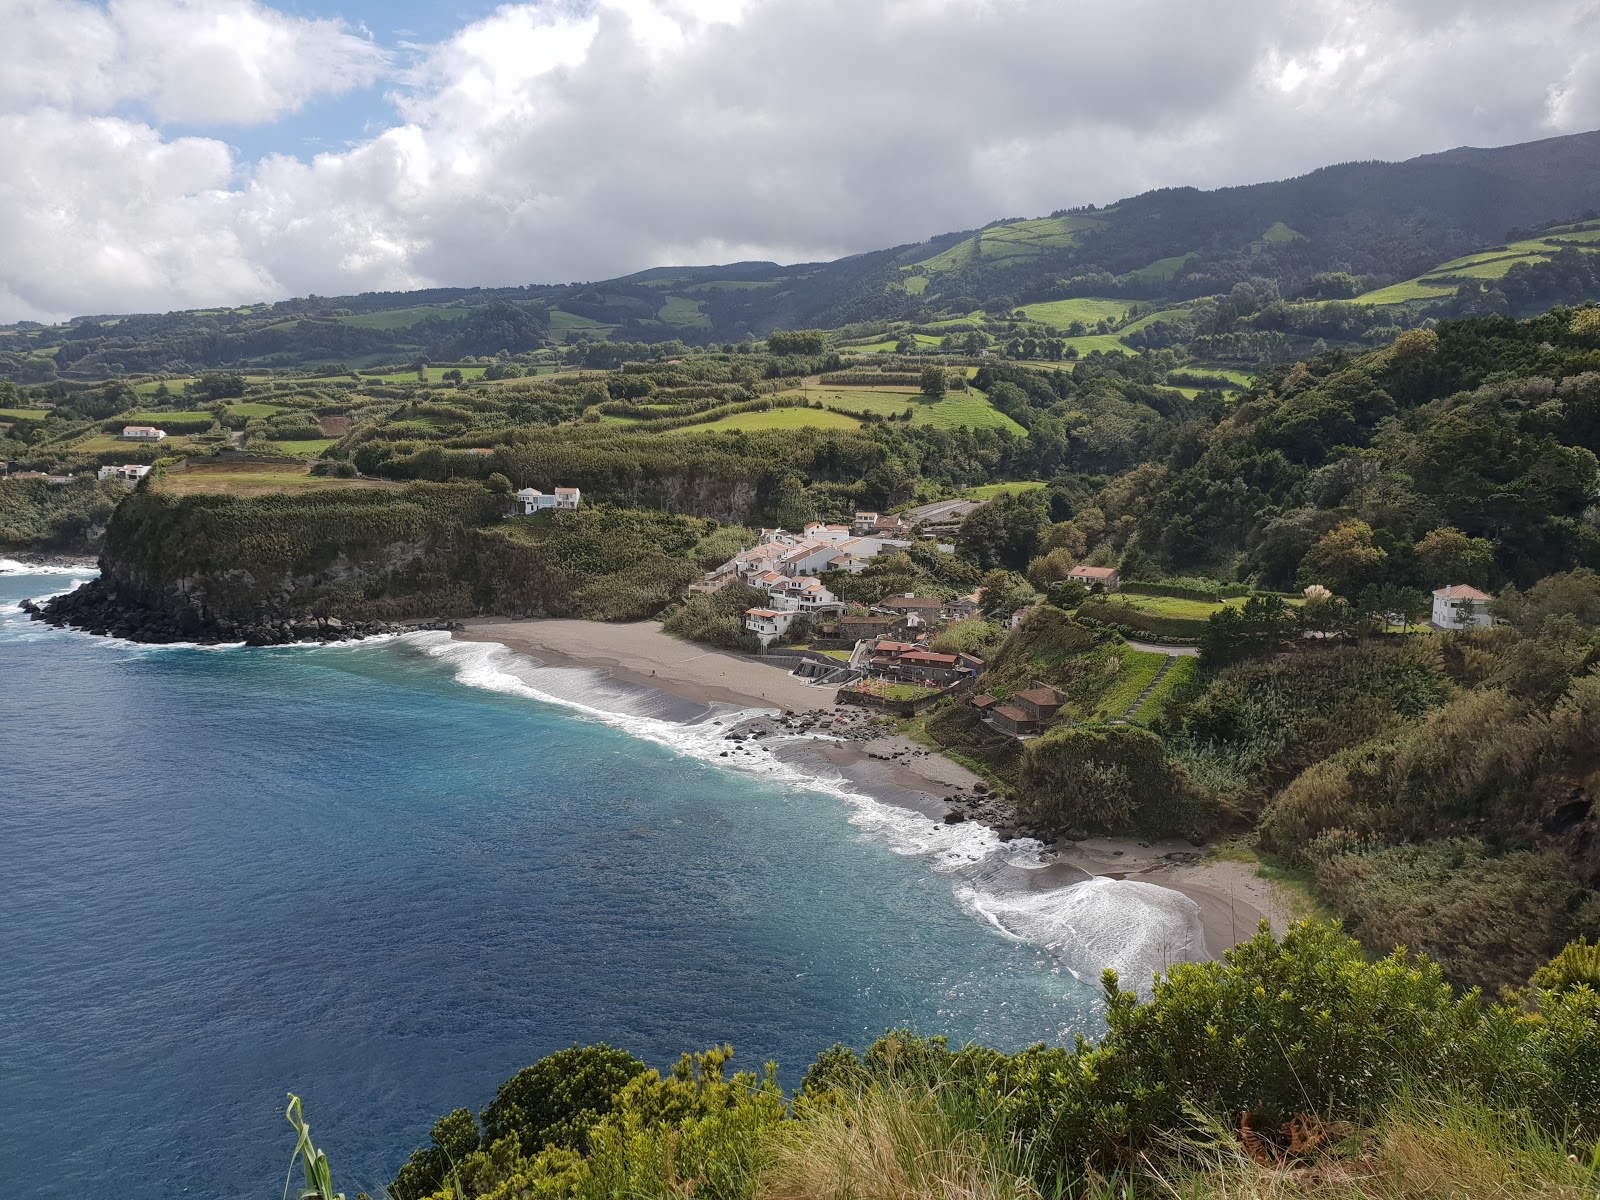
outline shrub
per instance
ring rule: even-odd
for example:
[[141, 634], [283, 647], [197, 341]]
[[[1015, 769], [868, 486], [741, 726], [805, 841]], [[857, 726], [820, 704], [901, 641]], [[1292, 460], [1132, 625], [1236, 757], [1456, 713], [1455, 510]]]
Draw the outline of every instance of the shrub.
[[615, 1110], [622, 1088], [646, 1071], [645, 1064], [626, 1052], [601, 1044], [587, 1047], [573, 1047], [548, 1056], [521, 1071], [500, 1086], [494, 1099], [483, 1112], [484, 1140], [491, 1144], [505, 1137], [514, 1137], [523, 1155], [533, 1155], [548, 1145], [580, 1150], [587, 1146], [589, 1131], [602, 1117]]
[[1136, 832], [1151, 836], [1190, 832], [1209, 825], [1211, 818], [1184, 772], [1166, 760], [1159, 737], [1132, 725], [1058, 728], [1024, 746], [1017, 814], [1026, 820], [1054, 830], [1081, 828], [1094, 832], [1124, 834]]

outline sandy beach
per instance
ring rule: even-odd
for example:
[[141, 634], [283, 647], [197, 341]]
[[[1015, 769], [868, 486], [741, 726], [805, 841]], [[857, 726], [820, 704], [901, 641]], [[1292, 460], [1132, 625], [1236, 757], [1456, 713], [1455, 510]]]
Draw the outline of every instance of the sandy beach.
[[748, 658], [682, 641], [663, 632], [657, 621], [616, 624], [566, 619], [507, 620], [492, 618], [469, 619], [455, 636], [465, 640], [496, 642], [552, 665], [606, 666], [616, 678], [642, 686], [658, 688], [697, 702], [798, 710], [833, 708], [833, 689], [815, 687], [777, 666], [760, 663]]
[[[466, 621], [457, 639], [497, 643], [549, 665], [602, 667], [613, 677], [634, 685], [657, 689], [702, 705], [722, 704], [814, 715], [817, 729], [833, 722], [840, 711], [858, 738], [852, 741], [790, 739], [772, 749], [782, 757], [833, 770], [878, 799], [912, 809], [937, 822], [951, 809], [944, 797], [976, 789], [982, 781], [966, 768], [896, 733], [885, 723], [875, 738], [865, 726], [868, 716], [859, 710], [836, 708], [832, 689], [815, 687], [775, 665], [681, 641], [664, 633], [656, 621], [616, 624], [560, 619], [511, 620], [484, 618]], [[1030, 888], [1064, 887], [1094, 875], [1148, 882], [1177, 891], [1199, 905], [1207, 952], [1215, 958], [1237, 942], [1253, 937], [1263, 919], [1279, 937], [1293, 918], [1286, 898], [1249, 863], [1204, 857], [1203, 849], [1179, 838], [1147, 844], [1131, 839], [1095, 838], [1080, 842], [1063, 841], [1047, 852], [1049, 867], [1028, 873]]]

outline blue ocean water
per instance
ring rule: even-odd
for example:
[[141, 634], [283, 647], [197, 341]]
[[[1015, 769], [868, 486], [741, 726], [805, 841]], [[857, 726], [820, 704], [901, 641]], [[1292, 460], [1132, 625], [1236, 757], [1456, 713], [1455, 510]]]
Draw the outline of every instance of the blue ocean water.
[[[1059, 937], [1029, 936], [1037, 900], [986, 896], [973, 866], [995, 849], [921, 818], [839, 794], [776, 769], [736, 771], [708, 762], [712, 726], [677, 726], [581, 672], [546, 672], [501, 650], [430, 635], [360, 646], [268, 650], [142, 647], [27, 622], [15, 601], [69, 587], [68, 576], [0, 575], [0, 1114], [9, 1179], [32, 1197], [277, 1196], [293, 1139], [282, 1115], [286, 1091], [298, 1092], [344, 1191], [377, 1193], [436, 1117], [456, 1106], [482, 1107], [499, 1081], [552, 1049], [604, 1040], [665, 1067], [683, 1051], [731, 1041], [745, 1066], [776, 1058], [791, 1084], [819, 1049], [840, 1040], [860, 1046], [891, 1025], [1010, 1047], [1096, 1029], [1095, 992], [1064, 967]], [[1094, 922], [1093, 910], [1055, 905], [1053, 930]]]

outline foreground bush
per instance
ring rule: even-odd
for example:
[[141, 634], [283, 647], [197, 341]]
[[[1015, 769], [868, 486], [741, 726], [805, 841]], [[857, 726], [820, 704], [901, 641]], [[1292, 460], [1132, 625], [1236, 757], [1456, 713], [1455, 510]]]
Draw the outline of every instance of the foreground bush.
[[[1399, 951], [1374, 963], [1334, 927], [1300, 924], [1280, 943], [1264, 932], [1217, 962], [1179, 965], [1157, 981], [1146, 1003], [1106, 977], [1107, 1033], [1097, 1042], [1003, 1053], [977, 1046], [952, 1051], [942, 1039], [890, 1033], [860, 1054], [839, 1045], [821, 1054], [789, 1100], [768, 1072], [727, 1075], [728, 1048], [685, 1057], [665, 1077], [607, 1046], [563, 1051], [514, 1076], [484, 1113], [484, 1133], [466, 1109], [435, 1126], [434, 1145], [414, 1156], [392, 1188], [399, 1200], [438, 1200], [689, 1196], [741, 1200], [1081, 1197], [1361, 1197], [1594, 1196], [1600, 1168], [1600, 948], [1577, 943], [1496, 1004], [1450, 987], [1435, 964]], [[424, 1193], [422, 1167], [445, 1164]]]

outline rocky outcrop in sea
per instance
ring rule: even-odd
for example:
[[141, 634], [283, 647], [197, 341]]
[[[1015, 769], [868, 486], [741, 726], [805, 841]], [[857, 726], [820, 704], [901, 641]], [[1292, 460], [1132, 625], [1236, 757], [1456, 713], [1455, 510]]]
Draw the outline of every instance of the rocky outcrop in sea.
[[243, 643], [254, 647], [301, 643], [350, 641], [385, 634], [461, 628], [458, 621], [411, 621], [399, 623], [344, 619], [326, 615], [265, 613], [244, 618], [215, 617], [198, 608], [156, 609], [119, 593], [113, 581], [103, 576], [65, 594], [49, 598], [41, 604], [27, 599], [21, 605], [33, 618], [58, 627], [66, 627], [143, 643], [162, 644], [189, 642], [200, 644]]

